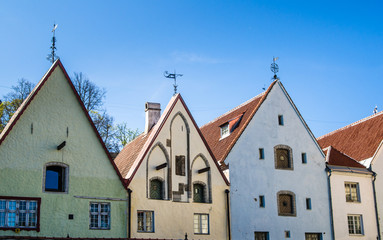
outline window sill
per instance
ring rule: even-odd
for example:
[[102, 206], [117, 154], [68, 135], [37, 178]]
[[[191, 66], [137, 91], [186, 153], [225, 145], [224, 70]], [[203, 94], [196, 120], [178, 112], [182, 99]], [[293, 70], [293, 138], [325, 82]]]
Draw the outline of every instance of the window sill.
[[19, 227], [0, 227], [0, 230], [5, 231], [11, 230], [12, 231], [33, 231], [40, 232], [40, 229], [36, 227], [35, 228]]

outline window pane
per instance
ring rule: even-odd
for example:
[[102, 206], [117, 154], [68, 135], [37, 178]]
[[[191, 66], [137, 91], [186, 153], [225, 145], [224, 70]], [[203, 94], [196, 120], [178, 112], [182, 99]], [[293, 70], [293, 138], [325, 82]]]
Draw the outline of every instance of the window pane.
[[6, 206], [6, 201], [4, 200], [0, 200], [0, 210], [5, 210]]
[[16, 209], [16, 201], [9, 201], [8, 204], [8, 210], [13, 211], [17, 210]]
[[101, 215], [101, 227], [104, 228], [108, 228], [109, 226], [109, 220], [108, 215]]
[[37, 209], [37, 202], [33, 201], [30, 201], [29, 204], [29, 210], [33, 210], [32, 211]]
[[143, 218], [144, 218], [143, 212], [138, 212], [137, 216], [138, 220], [138, 231], [144, 231], [143, 225], [144, 226], [143, 222]]
[[1, 227], [5, 226], [5, 212], [0, 212], [0, 225]]
[[36, 213], [29, 213], [29, 226], [34, 227], [36, 227], [37, 223], [37, 217]]
[[20, 201], [19, 204], [19, 210], [24, 211], [22, 210], [26, 210], [26, 201]]
[[20, 226], [24, 226], [25, 228], [26, 224], [26, 213], [19, 213], [18, 218], [19, 216], [18, 221], [18, 225]]
[[8, 225], [9, 227], [13, 227], [16, 226], [16, 213], [8, 213]]
[[98, 213], [98, 204], [92, 203], [91, 206], [91, 211], [90, 209], [91, 213]]
[[152, 212], [147, 212], [145, 213], [146, 217], [146, 231], [148, 232], [152, 232]]
[[98, 227], [98, 215], [90, 215], [91, 221], [91, 227], [96, 228]]

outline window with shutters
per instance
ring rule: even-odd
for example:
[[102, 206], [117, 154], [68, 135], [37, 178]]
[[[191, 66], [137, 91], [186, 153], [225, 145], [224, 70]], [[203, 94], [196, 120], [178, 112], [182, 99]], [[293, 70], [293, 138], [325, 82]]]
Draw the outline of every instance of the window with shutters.
[[162, 181], [159, 179], [152, 179], [150, 182], [150, 198], [153, 199], [164, 199], [163, 196], [163, 181]]
[[194, 184], [193, 185], [193, 194], [194, 192], [193, 201], [195, 202], [204, 203], [205, 201], [205, 186], [201, 184], [197, 183], [196, 183]]
[[278, 205], [278, 215], [281, 216], [296, 216], [295, 198], [295, 194], [289, 191], [281, 191], [277, 193]]
[[292, 150], [289, 146], [283, 145], [278, 145], [274, 147], [275, 161], [275, 168], [278, 169], [289, 170], [293, 170], [293, 163], [292, 154]]
[[185, 156], [181, 155], [180, 156], [176, 156], [176, 175], [185, 176]]

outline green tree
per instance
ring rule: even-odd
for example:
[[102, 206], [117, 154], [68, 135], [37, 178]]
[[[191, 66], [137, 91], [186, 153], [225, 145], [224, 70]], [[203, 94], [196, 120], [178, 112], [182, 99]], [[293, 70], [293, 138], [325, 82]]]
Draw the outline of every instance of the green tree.
[[115, 130], [115, 138], [121, 150], [125, 145], [133, 140], [142, 133], [137, 129], [133, 130], [129, 128], [126, 122], [122, 122], [124, 123], [118, 124], [116, 125]]

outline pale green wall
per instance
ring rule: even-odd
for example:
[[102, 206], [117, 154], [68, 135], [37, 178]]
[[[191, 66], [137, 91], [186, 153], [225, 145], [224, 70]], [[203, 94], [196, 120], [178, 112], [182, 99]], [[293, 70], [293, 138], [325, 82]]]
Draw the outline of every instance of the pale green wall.
[[[82, 199], [73, 196], [101, 197], [126, 199], [126, 193], [118, 177], [76, 98], [60, 67], [56, 67], [48, 80], [35, 97], [4, 141], [0, 146], [0, 196], [41, 197], [41, 205], [40, 232], [30, 231], [21, 231], [18, 235], [12, 231], [0, 231], [0, 235], [37, 236], [45, 236], [66, 237], [68, 233], [70, 237], [126, 237], [126, 201], [113, 201]], [[61, 162], [69, 165], [69, 186], [68, 193], [46, 193], [42, 192], [43, 184], [43, 174], [44, 164], [49, 162]], [[89, 230], [89, 205], [90, 201], [111, 202], [111, 230]], [[56, 150], [57, 145], [66, 140], [66, 146], [60, 151]], [[74, 220], [68, 220], [68, 214], [74, 214]], [[31, 134], [31, 126], [33, 122], [33, 134]], [[67, 138], [67, 126], [70, 130]]]

